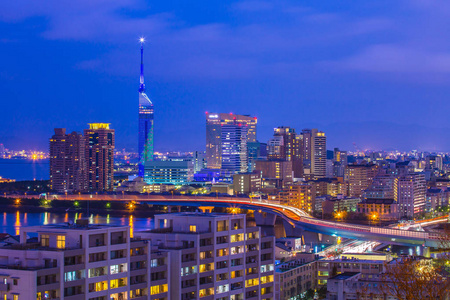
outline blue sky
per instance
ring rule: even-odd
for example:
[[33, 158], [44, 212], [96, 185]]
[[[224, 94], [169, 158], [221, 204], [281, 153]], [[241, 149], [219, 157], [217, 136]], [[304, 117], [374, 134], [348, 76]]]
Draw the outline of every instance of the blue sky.
[[351, 150], [355, 142], [361, 149], [450, 150], [450, 102], [450, 42], [447, 37], [450, 26], [450, 3], [446, 1], [411, 0], [405, 1], [258, 1], [206, 1], [80, 0], [76, 1], [58, 0], [37, 1], [29, 0], [17, 0], [0, 2], [0, 141], [10, 148], [46, 149], [55, 126], [81, 131], [88, 122], [110, 122], [116, 130], [116, 147], [132, 149], [137, 147], [137, 115], [139, 68], [139, 50], [138, 37], [145, 36], [145, 76], [147, 91], [155, 106], [155, 150], [204, 150], [205, 111], [250, 114], [258, 117], [258, 139], [265, 142], [270, 138], [274, 127], [283, 125], [297, 128], [316, 127], [325, 131], [328, 137], [328, 148], [338, 147]]

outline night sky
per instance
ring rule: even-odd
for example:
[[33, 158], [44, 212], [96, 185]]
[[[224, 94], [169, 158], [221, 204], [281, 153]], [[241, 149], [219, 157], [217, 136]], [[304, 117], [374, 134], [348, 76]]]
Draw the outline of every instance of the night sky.
[[266, 143], [274, 127], [282, 125], [297, 128], [315, 127], [325, 131], [328, 137], [328, 148], [338, 147], [353, 151], [353, 141], [360, 149], [450, 150], [450, 38], [450, 2], [422, 0], [388, 1], [273, 1], [93, 0], [0, 1], [0, 142], [13, 149], [21, 148], [46, 150], [54, 127], [65, 127], [70, 131], [81, 131], [90, 122], [109, 122], [116, 131], [116, 147], [136, 150], [139, 76], [139, 36], [145, 36], [145, 81], [148, 94], [155, 106], [155, 149], [160, 151], [171, 150], [205, 150], [205, 111], [250, 114], [258, 117], [258, 139]]

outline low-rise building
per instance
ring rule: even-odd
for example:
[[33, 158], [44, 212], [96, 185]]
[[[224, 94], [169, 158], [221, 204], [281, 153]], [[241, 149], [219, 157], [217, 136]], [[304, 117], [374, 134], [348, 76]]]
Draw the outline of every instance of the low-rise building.
[[308, 256], [301, 255], [303, 256], [300, 258], [296, 258], [278, 265], [276, 266], [275, 281], [275, 299], [301, 299], [302, 295], [304, 295], [307, 290], [316, 288], [317, 278], [317, 260], [316, 262], [313, 253]]
[[364, 199], [362, 202], [358, 203], [358, 212], [368, 215], [369, 220], [376, 221], [380, 220], [385, 221], [398, 220], [399, 217], [398, 206], [394, 199], [380, 199], [374, 198], [376, 199]]
[[327, 285], [328, 278], [347, 272], [353, 272], [367, 274], [379, 274], [383, 272], [385, 263], [393, 260], [389, 254], [368, 253], [358, 254], [347, 253], [342, 255], [338, 258], [329, 260], [322, 260], [318, 261], [317, 276], [317, 282], [319, 286]]

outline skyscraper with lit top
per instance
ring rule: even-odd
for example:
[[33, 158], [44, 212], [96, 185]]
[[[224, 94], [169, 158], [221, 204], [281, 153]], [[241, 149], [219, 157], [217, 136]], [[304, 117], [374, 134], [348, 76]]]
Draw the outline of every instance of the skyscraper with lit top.
[[144, 170], [145, 162], [152, 161], [153, 159], [154, 148], [153, 147], [153, 132], [154, 112], [152, 103], [145, 92], [144, 76], [143, 53], [143, 48], [144, 38], [140, 38], [141, 48], [141, 62], [140, 75], [139, 98], [139, 141], [138, 145], [139, 159], [139, 176], [144, 176]]

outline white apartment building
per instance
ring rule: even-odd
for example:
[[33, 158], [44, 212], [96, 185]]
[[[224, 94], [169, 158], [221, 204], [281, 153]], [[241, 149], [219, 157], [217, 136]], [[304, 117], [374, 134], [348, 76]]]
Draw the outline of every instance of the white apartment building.
[[[87, 220], [78, 220], [77, 224], [56, 224], [21, 228], [20, 237], [20, 243], [0, 248], [0, 299], [5, 300], [55, 299], [74, 300], [87, 299], [92, 300], [169, 299], [167, 279], [170, 275], [167, 266], [169, 254], [156, 251], [152, 253], [150, 245], [147, 241], [130, 241], [130, 228], [126, 226], [88, 225]], [[27, 235], [37, 237], [37, 242], [27, 242]]]
[[260, 227], [247, 227], [245, 214], [236, 214], [174, 213], [176, 214], [155, 215], [155, 230], [139, 232], [135, 234], [145, 240], [149, 239], [162, 251], [170, 251], [170, 299], [212, 299], [221, 300], [228, 299], [232, 300], [251, 299], [274, 299], [274, 237], [262, 237]]

